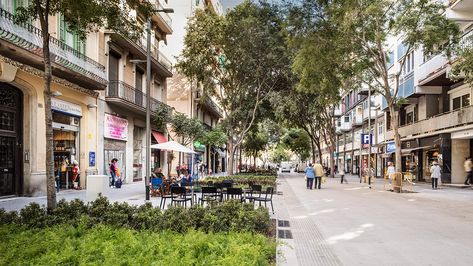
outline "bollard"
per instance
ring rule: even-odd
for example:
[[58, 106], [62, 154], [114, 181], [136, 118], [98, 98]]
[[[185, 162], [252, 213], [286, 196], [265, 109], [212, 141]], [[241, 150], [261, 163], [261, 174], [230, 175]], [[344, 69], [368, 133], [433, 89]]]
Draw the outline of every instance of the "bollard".
[[87, 178], [86, 200], [88, 202], [93, 201], [98, 198], [99, 194], [105, 195], [106, 190], [107, 192], [108, 186], [108, 176], [104, 175], [88, 175]]

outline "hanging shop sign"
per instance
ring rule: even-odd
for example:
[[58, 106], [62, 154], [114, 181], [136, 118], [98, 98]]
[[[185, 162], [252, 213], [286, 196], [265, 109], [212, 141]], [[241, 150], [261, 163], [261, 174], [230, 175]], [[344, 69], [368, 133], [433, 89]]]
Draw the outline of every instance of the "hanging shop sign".
[[392, 153], [396, 151], [396, 146], [394, 141], [392, 142], [390, 142], [386, 143], [386, 153]]
[[96, 153], [91, 151], [90, 153], [89, 151], [89, 167], [91, 167], [95, 166], [96, 162]]
[[126, 119], [111, 115], [107, 114], [105, 114], [104, 125], [104, 137], [107, 138], [126, 141], [127, 140], [128, 132], [128, 122]]
[[52, 110], [71, 115], [73, 116], [82, 117], [82, 110], [80, 105], [75, 104], [65, 101], [54, 98], [52, 98], [51, 101], [51, 106]]
[[372, 134], [361, 134], [361, 138], [363, 146], [364, 145], [371, 145], [372, 143]]

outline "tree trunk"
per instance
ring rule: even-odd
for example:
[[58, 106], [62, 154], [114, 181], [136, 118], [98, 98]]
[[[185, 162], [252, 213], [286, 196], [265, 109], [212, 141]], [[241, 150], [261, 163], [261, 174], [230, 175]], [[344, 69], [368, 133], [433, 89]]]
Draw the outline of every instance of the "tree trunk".
[[230, 135], [228, 143], [228, 156], [229, 154], [227, 169], [227, 174], [229, 175], [233, 175], [234, 171], [234, 159], [235, 151], [232, 138], [234, 136]]
[[315, 144], [313, 139], [311, 137], [311, 141], [312, 155], [312, 162], [315, 163], [315, 159], [316, 149]]
[[396, 112], [394, 106], [392, 106], [388, 109], [390, 109], [391, 124], [393, 132], [394, 132], [394, 139], [396, 148], [395, 153], [395, 166], [396, 172], [402, 172], [402, 161], [401, 142], [401, 138], [399, 132], [399, 115], [397, 111]]
[[47, 208], [49, 212], [56, 208], [56, 191], [55, 187], [54, 164], [54, 148], [53, 133], [52, 120], [51, 97], [51, 92], [52, 70], [50, 55], [49, 43], [48, 18], [48, 14], [45, 12], [43, 19], [40, 19], [41, 23], [43, 42], [44, 77], [44, 97], [45, 115], [46, 137], [46, 167], [47, 189]]

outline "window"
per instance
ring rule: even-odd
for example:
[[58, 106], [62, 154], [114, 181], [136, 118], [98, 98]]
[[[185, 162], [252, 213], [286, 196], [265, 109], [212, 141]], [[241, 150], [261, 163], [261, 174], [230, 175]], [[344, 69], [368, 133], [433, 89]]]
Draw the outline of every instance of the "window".
[[346, 116], [344, 116], [344, 121], [345, 123], [349, 123], [350, 121], [350, 116], [348, 115]]
[[380, 135], [384, 133], [384, 122], [379, 122], [378, 125], [378, 135]]
[[59, 39], [69, 46], [81, 53], [85, 55], [85, 40], [81, 39], [77, 33], [70, 30], [68, 25], [66, 21], [64, 20], [64, 16], [61, 14], [59, 17]]
[[458, 109], [463, 108], [470, 105], [470, 94], [467, 94], [453, 98], [452, 105], [452, 110], [454, 110]]
[[403, 68], [403, 75], [406, 75], [410, 73], [414, 70], [414, 53], [413, 51], [406, 55], [406, 57], [407, 57], [404, 63]]
[[414, 112], [410, 112], [406, 114], [406, 124], [410, 124], [414, 122]]
[[16, 9], [19, 7], [26, 7], [30, 5], [31, 1], [32, 0], [0, 0], [0, 8], [1, 8], [13, 14], [16, 14]]

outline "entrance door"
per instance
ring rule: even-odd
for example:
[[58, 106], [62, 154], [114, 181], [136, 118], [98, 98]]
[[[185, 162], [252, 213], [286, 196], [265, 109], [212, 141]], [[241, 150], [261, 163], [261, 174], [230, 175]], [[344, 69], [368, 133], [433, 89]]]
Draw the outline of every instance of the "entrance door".
[[110, 51], [109, 56], [109, 80], [110, 82], [108, 88], [108, 96], [117, 97], [121, 95], [119, 91], [119, 86], [118, 82], [119, 78], [119, 69], [120, 55], [112, 51]]
[[21, 130], [22, 120], [21, 116], [23, 112], [22, 107], [22, 95], [21, 91], [5, 83], [0, 83], [0, 196], [19, 194], [21, 194], [22, 182], [23, 175], [22, 168], [22, 134]]

